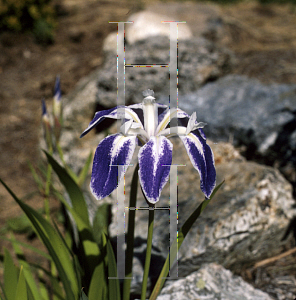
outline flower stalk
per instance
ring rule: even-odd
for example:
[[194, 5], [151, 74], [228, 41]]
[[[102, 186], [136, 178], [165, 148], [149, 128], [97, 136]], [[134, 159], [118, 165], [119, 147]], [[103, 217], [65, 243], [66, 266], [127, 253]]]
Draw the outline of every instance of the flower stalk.
[[147, 201], [149, 205], [149, 213], [148, 230], [147, 243], [146, 254], [144, 270], [142, 283], [141, 300], [146, 300], [147, 286], [149, 273], [151, 258], [152, 243], [153, 233], [154, 219], [155, 205], [150, 203]]
[[[52, 133], [52, 129], [47, 111], [45, 101], [43, 98], [42, 103], [42, 121], [44, 132], [45, 139], [48, 150], [52, 156], [53, 150]], [[44, 209], [47, 220], [51, 219], [50, 218], [49, 196], [50, 190], [51, 180], [52, 168], [50, 164], [47, 164], [46, 180], [44, 194]]]
[[[128, 231], [126, 237], [127, 244], [126, 253], [126, 267], [125, 271], [126, 271], [125, 275], [126, 279], [124, 279], [123, 288], [123, 300], [130, 300], [130, 290], [132, 274], [132, 268], [134, 248], [134, 237], [135, 221], [135, 217], [136, 211], [134, 208], [133, 210], [129, 210], [128, 221]], [[137, 198], [138, 180], [138, 176], [139, 164], [137, 164], [133, 176], [131, 186], [130, 198], [129, 207], [136, 207]]]

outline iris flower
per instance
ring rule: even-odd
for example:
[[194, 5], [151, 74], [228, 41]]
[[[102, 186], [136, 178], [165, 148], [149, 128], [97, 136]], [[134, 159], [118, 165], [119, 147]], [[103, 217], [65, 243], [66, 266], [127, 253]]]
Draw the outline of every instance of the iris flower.
[[[142, 146], [139, 151], [138, 157], [139, 163], [139, 177], [143, 192], [150, 203], [155, 204], [159, 199], [162, 190], [169, 178], [170, 167], [172, 163], [172, 156], [173, 144], [167, 139], [172, 136], [178, 135], [181, 139], [187, 151], [189, 157], [194, 167], [198, 172], [200, 176], [200, 188], [207, 198], [211, 195], [215, 185], [216, 175], [212, 150], [206, 142], [206, 138], [202, 128], [207, 124], [196, 121], [196, 112], [190, 116], [185, 112], [178, 108], [169, 109], [166, 105], [155, 103], [154, 92], [151, 90], [146, 90], [143, 94], [144, 98], [142, 103], [128, 106], [118, 106], [111, 109], [97, 112], [87, 128], [81, 135], [81, 138], [106, 118], [119, 119], [123, 120], [120, 128], [120, 132], [106, 137], [100, 142], [96, 150], [93, 163], [92, 173], [90, 187], [94, 196], [99, 200], [107, 196], [116, 189], [126, 170], [126, 169], [116, 167], [122, 165], [127, 167], [130, 163], [135, 149], [138, 144]], [[170, 120], [174, 118], [178, 119], [178, 126], [169, 128]]]

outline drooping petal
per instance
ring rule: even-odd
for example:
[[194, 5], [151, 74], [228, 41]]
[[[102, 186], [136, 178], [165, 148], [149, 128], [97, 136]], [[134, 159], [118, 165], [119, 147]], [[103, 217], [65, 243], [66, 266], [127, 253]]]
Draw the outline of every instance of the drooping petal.
[[121, 119], [125, 119], [129, 120], [132, 119], [136, 122], [140, 124], [142, 124], [136, 113], [131, 109], [129, 107], [123, 106], [118, 106], [107, 110], [105, 110], [97, 112], [96, 113], [93, 119], [90, 123], [87, 129], [81, 134], [80, 138], [87, 134], [87, 133], [106, 118]]
[[187, 135], [179, 135], [185, 147], [189, 157], [195, 169], [199, 172], [200, 178], [200, 186], [202, 191], [208, 199], [209, 198], [215, 186], [216, 180], [216, 174], [213, 155], [211, 148], [206, 143], [202, 136], [201, 136], [192, 132]]
[[126, 137], [120, 134], [114, 134], [116, 135], [111, 135], [102, 140], [98, 146], [94, 157], [91, 180], [90, 187], [93, 194], [97, 200], [99, 200], [107, 196], [114, 190], [115, 190], [123, 176], [125, 172], [121, 171], [118, 175], [118, 165], [127, 166], [130, 162], [136, 146], [136, 136], [131, 136]]
[[159, 200], [160, 194], [169, 177], [170, 167], [172, 160], [172, 153], [173, 145], [166, 137], [162, 136], [156, 137], [152, 136], [148, 142], [141, 148], [138, 155], [139, 161], [139, 177], [142, 188], [144, 193], [146, 197], [149, 202], [154, 204]]
[[202, 138], [206, 141], [206, 136], [202, 128], [198, 128], [197, 131], [193, 131], [194, 133], [199, 134], [200, 134]]

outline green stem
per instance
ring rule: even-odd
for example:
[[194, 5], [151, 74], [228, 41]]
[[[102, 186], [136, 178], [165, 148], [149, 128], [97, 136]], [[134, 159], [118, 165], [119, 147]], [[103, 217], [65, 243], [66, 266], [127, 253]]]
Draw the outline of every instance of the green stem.
[[[44, 207], [45, 215], [48, 221], [49, 219], [50, 221], [50, 215], [49, 198], [50, 188], [51, 184], [52, 166], [48, 163], [47, 167], [46, 180], [45, 188], [44, 201]], [[50, 154], [52, 154], [52, 148], [50, 148], [49, 151]]]
[[146, 300], [147, 283], [148, 279], [149, 272], [150, 266], [151, 257], [152, 243], [153, 232], [154, 218], [154, 211], [155, 205], [149, 203], [149, 215], [148, 230], [147, 243], [146, 256], [144, 270], [142, 285], [141, 298], [141, 300]]
[[68, 173], [77, 184], [78, 184], [78, 178], [76, 174], [70, 169], [66, 163], [62, 149], [58, 141], [56, 144], [56, 148], [58, 152], [60, 158], [64, 167], [67, 171]]
[[66, 165], [66, 161], [65, 163], [63, 152], [60, 146], [59, 142], [56, 143], [56, 148], [58, 152], [58, 153], [63, 165], [64, 165], [65, 168]]
[[[128, 221], [128, 231], [126, 237], [127, 244], [126, 253], [126, 268], [125, 277], [130, 278], [132, 277], [132, 267], [134, 248], [134, 237], [135, 221], [135, 217], [136, 211], [134, 208], [133, 210], [129, 210]], [[131, 185], [130, 198], [129, 207], [131, 207], [135, 208], [136, 206], [137, 195], [138, 183], [138, 176], [139, 164], [137, 164], [133, 176]], [[124, 279], [123, 288], [123, 300], [130, 300], [130, 291], [131, 279]]]

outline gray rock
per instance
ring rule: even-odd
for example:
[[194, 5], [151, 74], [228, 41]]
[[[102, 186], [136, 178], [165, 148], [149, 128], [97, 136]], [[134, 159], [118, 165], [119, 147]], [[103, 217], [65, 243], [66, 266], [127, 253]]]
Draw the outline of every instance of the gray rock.
[[[168, 5], [163, 2], [157, 2], [147, 5], [147, 10], [155, 12], [156, 11], [161, 14], [165, 14], [171, 16], [171, 20], [184, 20], [192, 32], [194, 37], [205, 37], [208, 39], [215, 41], [220, 41], [228, 37], [229, 35], [227, 32], [227, 26], [224, 26], [223, 20], [220, 13], [221, 8], [217, 5], [213, 3], [206, 3], [191, 1], [184, 2], [172, 2]], [[183, 25], [180, 25], [181, 30]]]
[[[246, 149], [245, 156], [249, 159], [259, 159], [266, 164], [278, 166], [285, 175], [291, 182], [295, 182], [296, 175], [294, 170], [296, 166], [296, 148], [295, 144], [296, 136], [296, 85], [274, 84], [265, 85], [261, 83], [257, 80], [237, 75], [229, 75], [213, 83], [209, 83], [194, 93], [179, 97], [179, 106], [189, 113], [196, 111], [198, 120], [209, 124], [205, 128], [206, 135], [213, 140], [218, 141], [233, 141], [235, 146], [245, 145]], [[167, 98], [163, 97], [159, 102], [168, 102]]]
[[[178, 25], [178, 37], [179, 41], [191, 39], [193, 37], [204, 37], [212, 41], [220, 41], [228, 38], [229, 35], [226, 30], [221, 15], [219, 6], [212, 3], [199, 3], [186, 1], [182, 3], [173, 2], [168, 5], [165, 3], [159, 2], [155, 2], [151, 5], [147, 5], [144, 11], [139, 12], [128, 17], [127, 21], [134, 21], [134, 24], [125, 24], [126, 34], [126, 42], [132, 44], [136, 42], [147, 38], [151, 36], [163, 35], [169, 37], [169, 24], [162, 24], [161, 21], [170, 20], [183, 21], [187, 22]], [[104, 41], [103, 50], [117, 53], [117, 32], [111, 32]]]
[[[156, 10], [152, 11], [143, 11], [133, 14], [128, 18], [135, 23], [126, 25], [126, 39], [127, 43], [132, 44], [138, 41], [144, 40], [149, 37], [154, 36], [164, 36], [168, 38], [170, 37], [170, 25], [160, 23], [163, 21], [171, 21], [173, 20], [178, 21], [182, 20], [171, 19], [173, 17], [162, 14], [155, 13]], [[179, 24], [178, 31], [178, 40], [184, 40], [192, 38], [192, 33], [187, 24]]]
[[[234, 57], [230, 51], [217, 47], [213, 43], [201, 38], [193, 38], [189, 40], [180, 41], [178, 51], [179, 61], [179, 95], [183, 95], [193, 91], [207, 82], [227, 74], [234, 64]], [[161, 95], [169, 96], [169, 75], [168, 68], [148, 68], [142, 67], [138, 68], [130, 67], [126, 67], [126, 79], [125, 83], [126, 89], [126, 94], [125, 98], [126, 104], [135, 103], [142, 101], [142, 92], [148, 88], [153, 89], [158, 97]], [[156, 36], [130, 45], [126, 44], [126, 64], [169, 64], [169, 38], [161, 36]], [[105, 63], [98, 77], [98, 83], [97, 102], [104, 107], [112, 107], [117, 105], [117, 70], [116, 55], [111, 51], [105, 53]], [[110, 48], [107, 42], [105, 49]]]
[[[88, 125], [90, 121], [93, 117], [95, 108], [95, 101], [97, 90], [96, 83], [100, 72], [97, 70], [85, 77], [78, 82], [76, 88], [70, 93], [62, 99], [63, 109], [63, 129], [61, 139], [60, 138], [61, 145], [66, 155], [75, 149], [79, 144], [79, 137], [83, 131]], [[74, 167], [75, 172], [81, 165]], [[82, 148], [87, 149], [87, 146]]]
[[287, 276], [277, 276], [274, 278], [270, 278], [269, 276], [269, 282], [265, 285], [263, 287], [265, 292], [266, 292], [276, 299], [281, 300], [295, 300], [296, 290], [296, 280], [295, 276], [289, 276], [285, 275]]
[[267, 294], [255, 288], [248, 284], [239, 276], [235, 276], [228, 270], [217, 264], [212, 263], [203, 265], [200, 269], [183, 279], [178, 280], [174, 282], [170, 282], [163, 289], [161, 293], [157, 298], [157, 300], [197, 300], [195, 299], [204, 300], [208, 299], [215, 300], [271, 300], [272, 298]]

